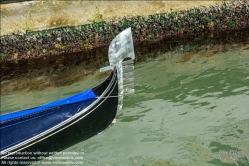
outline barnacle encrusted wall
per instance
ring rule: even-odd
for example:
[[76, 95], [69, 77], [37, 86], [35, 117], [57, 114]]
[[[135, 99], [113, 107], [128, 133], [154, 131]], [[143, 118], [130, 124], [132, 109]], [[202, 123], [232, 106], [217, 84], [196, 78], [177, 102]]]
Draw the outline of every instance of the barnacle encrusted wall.
[[[213, 5], [206, 7], [201, 6], [192, 8], [186, 10], [174, 11], [172, 10], [168, 12], [142, 16], [125, 16], [121, 18], [105, 21], [98, 8], [94, 18], [90, 24], [86, 24], [75, 26], [60, 26], [56, 28], [48, 29], [40, 31], [31, 31], [28, 29], [24, 32], [20, 32], [1, 36], [1, 42], [0, 53], [1, 61], [8, 61], [12, 60], [17, 61], [21, 59], [27, 59], [32, 57], [36, 57], [69, 53], [91, 49], [109, 44], [114, 37], [120, 32], [128, 27], [132, 27], [134, 41], [136, 42], [146, 40], [158, 39], [168, 37], [173, 37], [181, 35], [188, 35], [205, 32], [213, 32], [240, 29], [249, 29], [249, 1], [230, 1], [217, 5]], [[61, 25], [68, 22], [64, 20], [55, 19], [49, 22], [49, 26]]]

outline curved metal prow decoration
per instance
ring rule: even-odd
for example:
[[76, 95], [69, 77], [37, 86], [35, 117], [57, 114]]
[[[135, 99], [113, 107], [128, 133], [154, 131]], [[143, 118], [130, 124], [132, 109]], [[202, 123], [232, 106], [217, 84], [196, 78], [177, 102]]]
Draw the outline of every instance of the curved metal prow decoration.
[[[134, 88], [133, 79], [134, 81], [133, 74], [134, 76], [133, 70], [134, 68], [133, 63], [135, 58], [133, 42], [131, 28], [127, 28], [115, 37], [112, 41], [109, 47], [108, 55], [110, 64], [111, 65], [100, 69], [100, 72], [106, 71], [112, 69], [113, 71], [114, 67], [116, 67], [118, 75], [119, 88], [123, 88], [121, 89], [125, 92], [120, 93], [123, 95], [123, 93], [125, 94], [134, 92]], [[130, 60], [123, 61], [129, 58]], [[127, 83], [129, 84], [125, 85], [123, 85]]]
[[122, 63], [125, 58], [131, 58], [133, 61], [135, 58], [133, 43], [131, 28], [127, 28], [115, 37], [112, 41], [109, 47], [108, 55], [110, 64], [111, 65], [100, 69], [100, 72], [106, 71], [111, 69], [113, 70], [116, 65]]
[[[129, 94], [134, 93], [134, 82], [133, 84], [134, 78], [134, 74], [133, 70], [134, 68], [133, 63], [135, 58], [133, 42], [131, 28], [127, 28], [115, 37], [112, 41], [109, 47], [108, 55], [110, 64], [111, 65], [100, 69], [100, 73], [101, 72], [109, 70], [114, 70], [115, 67], [117, 71], [118, 81], [119, 93], [118, 97], [119, 99], [118, 110], [118, 114], [119, 114], [122, 108], [123, 102], [123, 96]], [[128, 59], [130, 60], [125, 60]]]

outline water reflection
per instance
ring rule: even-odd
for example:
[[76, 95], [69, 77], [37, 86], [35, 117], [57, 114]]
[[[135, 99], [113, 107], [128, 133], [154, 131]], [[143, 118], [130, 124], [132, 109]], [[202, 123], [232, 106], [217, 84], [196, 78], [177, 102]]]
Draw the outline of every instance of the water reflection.
[[[103, 146], [90, 153], [85, 155], [87, 165], [114, 165], [118, 164], [123, 165], [219, 165], [238, 165], [248, 164], [249, 152], [249, 122], [248, 110], [249, 92], [249, 51], [248, 46], [242, 45], [241, 47], [228, 49], [224, 51], [220, 51], [216, 48], [222, 46], [213, 46], [206, 51], [199, 51], [202, 49], [195, 47], [187, 50], [194, 49], [198, 51], [192, 51], [193, 55], [186, 61], [181, 58], [186, 54], [178, 50], [164, 54], [139, 64], [137, 64], [135, 71], [136, 78], [135, 94], [126, 98], [123, 111], [116, 124], [110, 129], [98, 137], [93, 138], [77, 146], [84, 146], [91, 142], [96, 141]], [[240, 158], [232, 156], [235, 152], [240, 154]]]
[[[243, 39], [246, 41], [226, 44], [206, 44], [202, 45], [194, 44], [181, 45], [178, 49], [165, 52], [159, 56], [152, 58], [140, 63], [135, 66], [135, 87], [136, 93], [125, 98], [123, 110], [115, 125], [101, 134], [86, 141], [76, 144], [63, 151], [75, 151], [84, 152], [84, 165], [103, 165], [107, 166], [118, 165], [201, 165], [242, 165], [249, 164], [249, 117], [248, 113], [249, 89], [249, 48], [248, 39]], [[32, 94], [11, 95], [3, 97], [4, 106], [2, 107], [6, 112], [18, 108], [12, 103], [18, 99], [31, 100], [37, 103], [67, 95], [77, 92], [88, 85], [94, 80], [96, 84], [102, 80], [91, 79], [71, 86], [58, 88], [54, 90], [50, 90]], [[24, 107], [29, 104], [18, 104]]]

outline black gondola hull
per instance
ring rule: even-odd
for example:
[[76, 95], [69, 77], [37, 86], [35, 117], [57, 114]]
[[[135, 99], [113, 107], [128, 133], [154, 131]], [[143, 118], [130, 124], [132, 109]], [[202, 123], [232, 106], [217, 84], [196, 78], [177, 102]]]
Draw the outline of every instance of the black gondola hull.
[[[22, 152], [28, 152], [30, 159], [35, 153], [33, 152], [57, 152], [67, 148], [77, 143], [87, 139], [101, 132], [110, 126], [115, 117], [117, 113], [118, 103], [118, 89], [117, 76], [114, 71], [109, 78], [100, 85], [92, 89], [95, 92], [101, 96], [96, 100], [90, 106], [85, 109], [83, 113], [78, 116], [64, 125], [62, 125], [55, 130], [51, 131], [39, 138], [29, 142], [28, 144], [24, 144], [13, 150], [7, 153], [21, 151], [22, 153], [13, 154], [10, 156], [16, 156], [20, 157], [20, 154], [26, 154]], [[33, 156], [37, 161], [37, 156]], [[9, 160], [2, 159], [2, 161], [7, 161]], [[79, 102], [75, 104], [80, 104]]]

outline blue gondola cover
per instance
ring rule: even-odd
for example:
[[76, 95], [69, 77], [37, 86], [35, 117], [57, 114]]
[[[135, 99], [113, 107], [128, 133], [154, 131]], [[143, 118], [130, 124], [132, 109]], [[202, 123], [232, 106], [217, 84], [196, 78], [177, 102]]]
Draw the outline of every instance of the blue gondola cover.
[[90, 89], [72, 96], [58, 100], [42, 105], [37, 107], [25, 110], [20, 111], [7, 114], [3, 115], [1, 115], [0, 120], [0, 121], [4, 121], [10, 119], [35, 113], [49, 108], [52, 107], [64, 105], [70, 104], [74, 103], [91, 99], [96, 98], [96, 96], [92, 90]]
[[73, 96], [62, 99], [43, 105], [37, 107], [8, 114], [2, 115], [1, 118], [0, 129], [1, 127], [1, 145], [0, 149], [2, 150], [12, 146], [19, 143], [40, 133], [62, 122], [71, 117], [91, 104], [98, 98], [91, 89], [80, 93]]

